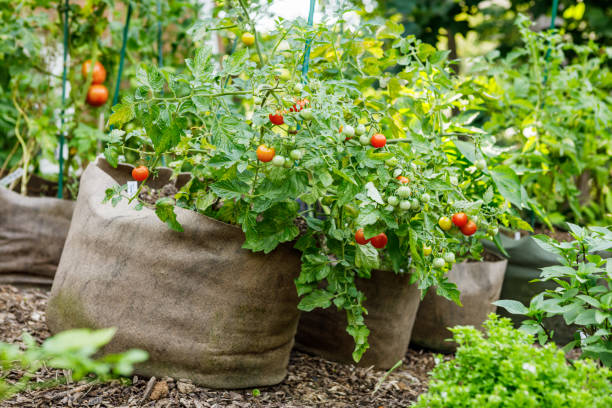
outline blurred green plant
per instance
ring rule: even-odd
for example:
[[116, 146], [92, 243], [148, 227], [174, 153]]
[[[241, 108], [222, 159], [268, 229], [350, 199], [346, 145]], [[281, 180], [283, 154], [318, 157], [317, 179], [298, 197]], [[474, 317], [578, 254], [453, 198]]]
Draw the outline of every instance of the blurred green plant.
[[[22, 338], [25, 346], [25, 351], [18, 344], [9, 344], [0, 342], [0, 402], [32, 386], [31, 381], [36, 372], [43, 367], [70, 370], [72, 379], [78, 381], [90, 374], [95, 375], [97, 381], [103, 381], [120, 376], [127, 376], [131, 374], [134, 364], [146, 361], [149, 356], [145, 351], [134, 349], [118, 354], [109, 354], [99, 358], [92, 357], [111, 340], [115, 333], [116, 329], [111, 328], [99, 330], [78, 329], [65, 331], [46, 339], [40, 346], [30, 334], [24, 333]], [[59, 381], [52, 381], [45, 383], [38, 383], [34, 386], [38, 388], [57, 385]], [[21, 377], [14, 378], [15, 374]]]
[[558, 32], [538, 33], [531, 31], [529, 18], [522, 16], [516, 21], [524, 43], [503, 58], [496, 52], [474, 63], [473, 72], [479, 76], [475, 81], [481, 84], [483, 91], [480, 98], [471, 99], [472, 108], [482, 113], [484, 129], [495, 137], [486, 153], [493, 162], [506, 164], [514, 169], [519, 176], [524, 189], [523, 194], [538, 202], [532, 208], [544, 223], [561, 224], [566, 221], [585, 224], [606, 224], [612, 221], [612, 101], [612, 74], [607, 66], [610, 57], [595, 44], [579, 46], [564, 42]]
[[540, 347], [533, 347], [533, 336], [512, 328], [511, 320], [491, 314], [484, 324], [485, 334], [471, 326], [459, 326], [451, 329], [454, 341], [459, 345], [454, 359], [442, 361], [442, 356], [437, 357], [438, 363], [432, 372], [428, 391], [420, 396], [414, 407], [427, 408], [453, 408], [457, 407], [502, 408], [508, 407], [535, 408], [581, 408], [585, 407], [602, 408], [612, 406], [612, 373], [609, 369], [599, 367], [591, 360], [581, 360], [567, 363], [564, 354], [553, 343]]

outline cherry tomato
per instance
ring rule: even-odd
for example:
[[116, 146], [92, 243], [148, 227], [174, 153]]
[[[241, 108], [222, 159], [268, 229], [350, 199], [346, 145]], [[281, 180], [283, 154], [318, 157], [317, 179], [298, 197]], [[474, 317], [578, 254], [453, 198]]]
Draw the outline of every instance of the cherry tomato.
[[378, 148], [384, 147], [386, 143], [386, 138], [383, 134], [377, 133], [371, 136], [370, 142], [373, 147]]
[[132, 178], [137, 181], [143, 181], [148, 178], [149, 174], [149, 171], [147, 167], [142, 165], [137, 167], [132, 170]]
[[364, 245], [371, 241], [370, 240], [366, 240], [365, 237], [363, 228], [361, 228], [357, 230], [355, 234], [355, 240], [358, 244], [363, 245]]
[[423, 245], [423, 255], [425, 256], [429, 256], [432, 252], [432, 247], [427, 245]]
[[464, 235], [469, 236], [473, 235], [477, 230], [477, 224], [472, 221], [468, 221], [462, 228], [461, 226], [461, 231]]
[[398, 188], [396, 192], [399, 197], [403, 198], [407, 198], [410, 196], [411, 192], [411, 191], [410, 187], [406, 186], [402, 186]]
[[[105, 82], [106, 76], [106, 71], [103, 65], [97, 60], [93, 67], [92, 80], [92, 84], [101, 84]], [[82, 75], [84, 79], [87, 78], [89, 72], [91, 68], [92, 60], [86, 60], [82, 66]]]
[[277, 110], [275, 114], [269, 114], [269, 121], [275, 125], [280, 125], [284, 124], [284, 120], [283, 116], [281, 112]]
[[366, 128], [364, 124], [359, 124], [356, 128], [355, 130], [356, 134], [360, 136], [366, 133]]
[[386, 165], [392, 168], [396, 167], [399, 163], [399, 161], [396, 157], [392, 157], [388, 159], [385, 162]]
[[368, 145], [370, 142], [370, 140], [367, 135], [362, 135], [359, 137], [359, 141], [361, 145]]
[[468, 218], [466, 214], [462, 212], [458, 212], [460, 213], [455, 213], [452, 217], [452, 221], [456, 226], [460, 228], [464, 227], [467, 223], [468, 222]]
[[431, 199], [430, 195], [427, 193], [425, 193], [421, 195], [421, 201], [424, 203], [428, 203]]
[[311, 120], [313, 117], [314, 116], [311, 110], [307, 108], [304, 108], [299, 112], [302, 119], [307, 120]]
[[451, 252], [448, 252], [444, 254], [443, 257], [446, 263], [451, 264], [455, 262], [455, 254]]
[[256, 152], [257, 156], [258, 159], [263, 162], [269, 162], [274, 159], [275, 153], [275, 149], [272, 147], [270, 148], [263, 144], [258, 147]]
[[290, 154], [291, 159], [296, 160], [300, 160], [303, 156], [303, 151], [298, 149], [295, 149], [291, 151]]
[[350, 139], [351, 138], [354, 136], [355, 136], [355, 130], [351, 125], [347, 125], [343, 128], [342, 132], [346, 137]]
[[241, 40], [246, 46], [250, 46], [254, 44], [255, 43], [255, 39], [254, 35], [248, 32], [246, 32], [241, 35]]
[[407, 177], [403, 176], [399, 175], [401, 176], [396, 177], [397, 179], [398, 180], [399, 180], [401, 184], [406, 184], [410, 182], [410, 181]]
[[380, 249], [384, 248], [387, 245], [388, 239], [385, 233], [380, 233], [370, 239], [370, 242], [375, 248]]
[[435, 268], [443, 268], [446, 264], [446, 262], [441, 258], [435, 258], [432, 263]]
[[407, 200], [401, 200], [399, 204], [400, 209], [406, 211], [411, 209], [411, 202]]
[[449, 231], [450, 230], [452, 226], [452, 222], [451, 221], [448, 217], [444, 216], [439, 218], [438, 224], [442, 230], [447, 231]]
[[277, 167], [283, 167], [286, 161], [284, 157], [280, 155], [275, 155], [272, 160], [272, 165], [273, 165]]
[[109, 94], [108, 89], [103, 85], [99, 84], [95, 84], [90, 87], [88, 91], [86, 100], [89, 105], [96, 107], [102, 106], [107, 102]]
[[395, 196], [389, 196], [387, 199], [387, 203], [392, 206], [394, 207], [398, 205], [399, 203], [399, 199]]

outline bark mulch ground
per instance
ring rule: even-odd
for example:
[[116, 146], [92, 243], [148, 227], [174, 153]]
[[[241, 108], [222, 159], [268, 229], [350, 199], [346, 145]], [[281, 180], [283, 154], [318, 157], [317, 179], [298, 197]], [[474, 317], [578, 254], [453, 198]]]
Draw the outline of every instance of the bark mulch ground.
[[[280, 385], [243, 390], [215, 390], [196, 386], [186, 380], [166, 378], [146, 378], [135, 376], [129, 380], [100, 383], [83, 381], [75, 383], [57, 385], [51, 388], [28, 390], [0, 403], [0, 407], [156, 407], [185, 407], [189, 408], [252, 407], [363, 407], [384, 408], [409, 406], [427, 388], [427, 373], [434, 367], [434, 354], [422, 351], [409, 350], [401, 367], [389, 374], [377, 391], [372, 393], [386, 372], [336, 363], [295, 351], [291, 355], [287, 377]], [[0, 341], [21, 344], [21, 333], [26, 330], [40, 342], [50, 335], [45, 322], [45, 313], [48, 291], [41, 289], [20, 289], [10, 286], [0, 286]], [[66, 373], [59, 370], [43, 369], [36, 374], [35, 382], [42, 383], [64, 378]], [[8, 378], [18, 378], [21, 373], [13, 371]]]

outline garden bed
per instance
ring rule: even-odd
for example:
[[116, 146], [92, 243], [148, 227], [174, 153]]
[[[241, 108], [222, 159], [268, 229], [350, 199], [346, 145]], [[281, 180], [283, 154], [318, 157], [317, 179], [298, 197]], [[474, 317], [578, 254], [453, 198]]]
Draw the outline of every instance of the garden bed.
[[[392, 372], [373, 396], [373, 390], [386, 372], [336, 363], [295, 351], [291, 355], [287, 378], [277, 386], [259, 388], [259, 395], [252, 389], [229, 391], [206, 389], [178, 379], [154, 379], [133, 377], [131, 386], [115, 381], [101, 384], [83, 382], [58, 385], [52, 388], [25, 392], [1, 403], [2, 407], [173, 407], [311, 407], [319, 406], [332, 407], [404, 407], [416, 400], [417, 396], [425, 391], [427, 386], [427, 374], [434, 366], [433, 353], [409, 349], [400, 368]], [[49, 292], [42, 289], [23, 289], [6, 285], [0, 287], [0, 341], [18, 343], [22, 332], [27, 331], [40, 341], [50, 336], [45, 321], [45, 311]], [[63, 374], [60, 370], [41, 370], [34, 380], [39, 383], [55, 380]]]

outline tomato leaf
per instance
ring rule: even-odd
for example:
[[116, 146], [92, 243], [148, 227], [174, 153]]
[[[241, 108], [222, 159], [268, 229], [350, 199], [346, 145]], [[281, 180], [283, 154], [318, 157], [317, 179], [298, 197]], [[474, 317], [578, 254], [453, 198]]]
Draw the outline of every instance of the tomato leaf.
[[327, 308], [331, 305], [331, 301], [334, 295], [333, 294], [322, 289], [316, 289], [307, 295], [302, 299], [298, 305], [298, 309], [308, 312], [313, 310], [316, 308]]
[[156, 203], [156, 209], [155, 211], [158, 217], [163, 221], [172, 229], [179, 232], [183, 232], [183, 228], [177, 220], [176, 215], [174, 211], [174, 200], [169, 197], [165, 197], [160, 199]]

